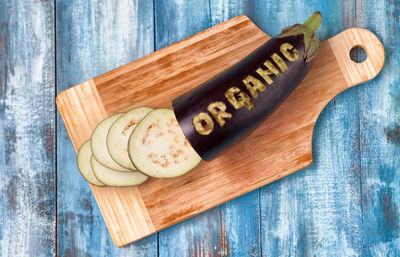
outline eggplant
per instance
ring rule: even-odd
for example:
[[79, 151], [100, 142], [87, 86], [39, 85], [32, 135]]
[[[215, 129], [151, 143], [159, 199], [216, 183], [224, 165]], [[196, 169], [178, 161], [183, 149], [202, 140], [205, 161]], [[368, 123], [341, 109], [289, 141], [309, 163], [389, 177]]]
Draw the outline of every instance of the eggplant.
[[160, 178], [169, 178], [181, 176], [196, 167], [202, 159], [190, 145], [182, 132], [176, 119], [173, 111], [169, 109], [155, 109], [145, 116], [136, 127], [130, 136], [128, 144], [128, 153], [135, 167], [142, 173], [148, 176]]
[[108, 150], [107, 145], [107, 135], [111, 126], [117, 119], [121, 117], [125, 113], [119, 113], [108, 117], [99, 123], [93, 131], [91, 138], [91, 147], [92, 153], [94, 157], [99, 163], [106, 167], [117, 171], [126, 172], [131, 172], [132, 170], [121, 166], [113, 160]]
[[139, 107], [131, 110], [127, 112], [118, 118], [111, 126], [108, 131], [106, 141], [108, 151], [111, 157], [116, 163], [125, 168], [132, 170], [137, 170], [132, 163], [128, 153], [128, 146], [129, 138], [132, 132], [137, 125], [147, 114], [154, 109], [147, 107]]
[[106, 167], [99, 163], [93, 155], [89, 160], [90, 163], [95, 176], [100, 182], [107, 186], [114, 186], [118, 187], [125, 186], [133, 186], [138, 185], [146, 181], [148, 177], [140, 172], [136, 171], [128, 172], [123, 172], [114, 170]]
[[81, 146], [78, 152], [77, 161], [78, 168], [81, 174], [88, 183], [98, 186], [105, 186], [102, 182], [97, 179], [91, 166], [92, 151], [91, 150], [91, 143], [90, 139], [83, 144]]
[[191, 145], [203, 160], [210, 160], [247, 135], [253, 130], [281, 104], [300, 83], [310, 69], [319, 49], [319, 41], [315, 34], [322, 22], [322, 15], [317, 11], [303, 24], [297, 24], [283, 29], [281, 34], [269, 40], [237, 64], [194, 89], [174, 99], [172, 103], [176, 118], [184, 134]]

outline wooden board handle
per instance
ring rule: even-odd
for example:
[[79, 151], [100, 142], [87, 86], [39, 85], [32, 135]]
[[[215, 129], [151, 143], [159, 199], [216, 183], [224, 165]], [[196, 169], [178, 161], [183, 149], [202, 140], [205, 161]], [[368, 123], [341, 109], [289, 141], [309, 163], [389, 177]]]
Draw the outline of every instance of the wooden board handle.
[[[375, 34], [368, 30], [361, 28], [351, 28], [342, 32], [328, 40], [349, 88], [350, 87], [363, 83], [372, 79], [378, 75], [382, 68], [385, 60], [384, 48], [381, 42]], [[360, 63], [353, 61], [350, 57], [350, 52], [352, 49], [358, 47], [362, 48], [365, 51], [367, 56], [366, 60]]]

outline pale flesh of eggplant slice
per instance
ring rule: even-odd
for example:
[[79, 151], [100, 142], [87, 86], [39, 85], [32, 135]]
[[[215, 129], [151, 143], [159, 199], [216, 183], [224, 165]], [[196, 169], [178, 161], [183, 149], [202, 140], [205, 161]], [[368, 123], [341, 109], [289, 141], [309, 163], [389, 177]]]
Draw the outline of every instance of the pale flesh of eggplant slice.
[[133, 170], [125, 168], [115, 162], [111, 157], [108, 151], [106, 142], [108, 131], [111, 126], [117, 119], [123, 115], [123, 113], [119, 113], [111, 116], [105, 119], [98, 124], [94, 130], [92, 134], [91, 141], [91, 145], [92, 153], [95, 159], [101, 164], [106, 167], [118, 171], [129, 172]]
[[130, 157], [133, 163], [140, 171], [148, 176], [162, 178], [176, 177], [184, 174], [192, 169], [199, 164], [201, 158], [190, 145], [186, 139], [176, 119], [173, 111], [168, 109], [156, 109], [145, 116], [132, 133], [129, 142], [128, 149]]
[[91, 166], [92, 150], [91, 152], [90, 140], [88, 140], [81, 146], [78, 152], [77, 161], [78, 168], [80, 172], [85, 179], [85, 180], [91, 184], [99, 186], [104, 186], [104, 184], [98, 180], [94, 174], [93, 170]]
[[146, 181], [148, 177], [143, 174], [139, 172], [122, 172], [113, 170], [101, 165], [95, 158], [91, 158], [91, 163], [94, 173], [97, 179], [106, 185], [111, 186], [131, 186], [138, 185]]
[[129, 169], [136, 170], [130, 159], [128, 152], [128, 144], [129, 138], [132, 132], [137, 125], [141, 120], [141, 119], [154, 109], [147, 107], [140, 107], [132, 110], [126, 113], [117, 119], [111, 126], [108, 132], [107, 139], [107, 147], [110, 154], [113, 160], [121, 166]]

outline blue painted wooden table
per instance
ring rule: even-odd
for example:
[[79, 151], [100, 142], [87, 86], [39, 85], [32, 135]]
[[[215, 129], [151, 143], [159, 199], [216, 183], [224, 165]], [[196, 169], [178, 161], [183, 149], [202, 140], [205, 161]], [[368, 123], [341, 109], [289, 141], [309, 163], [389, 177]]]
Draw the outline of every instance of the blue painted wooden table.
[[[72, 0], [49, 1], [0, 0], [0, 179], [0, 256], [293, 256], [400, 256], [400, 41], [400, 2], [395, 0], [341, 1], [275, 0], [244, 1], [202, 0], [194, 1], [172, 0], [122, 0], [118, 1]], [[320, 115], [313, 137], [314, 164], [306, 169], [121, 249], [114, 246], [89, 187], [76, 169], [76, 155], [54, 103], [55, 95], [67, 88], [150, 53], [237, 15], [246, 14], [269, 35], [276, 35], [284, 26], [303, 21], [315, 10], [321, 10], [325, 22], [319, 33], [320, 39], [326, 39], [347, 28], [357, 26], [367, 28], [377, 34], [385, 46], [386, 63], [380, 75], [369, 83], [352, 88], [333, 99]]]

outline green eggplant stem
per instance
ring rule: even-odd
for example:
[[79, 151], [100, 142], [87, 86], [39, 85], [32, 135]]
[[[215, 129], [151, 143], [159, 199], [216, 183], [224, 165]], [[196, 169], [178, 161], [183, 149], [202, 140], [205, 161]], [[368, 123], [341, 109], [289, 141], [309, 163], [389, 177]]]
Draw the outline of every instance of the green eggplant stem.
[[307, 28], [314, 33], [316, 32], [322, 23], [322, 18], [321, 13], [317, 11], [311, 16], [303, 23], [303, 26]]
[[281, 34], [276, 37], [281, 38], [300, 35], [304, 35], [303, 40], [304, 40], [305, 48], [303, 56], [306, 62], [309, 62], [314, 59], [317, 54], [319, 50], [319, 46], [320, 42], [318, 38], [317, 38], [315, 34], [318, 29], [322, 23], [322, 16], [320, 12], [316, 12], [308, 18], [304, 24], [296, 24], [283, 29]]

